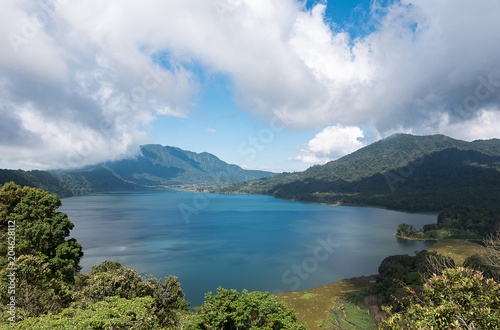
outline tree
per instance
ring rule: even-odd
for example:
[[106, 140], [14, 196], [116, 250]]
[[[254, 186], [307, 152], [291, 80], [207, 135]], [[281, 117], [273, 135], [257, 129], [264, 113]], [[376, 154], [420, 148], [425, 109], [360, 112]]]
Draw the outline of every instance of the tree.
[[[1, 300], [2, 305], [15, 301], [16, 312], [14, 319], [21, 319], [46, 313], [56, 313], [69, 305], [71, 298], [69, 291], [69, 285], [73, 283], [75, 274], [81, 269], [79, 263], [83, 254], [81, 245], [74, 239], [65, 240], [74, 226], [66, 214], [56, 211], [61, 205], [61, 201], [55, 196], [49, 194], [43, 190], [27, 187], [22, 188], [14, 183], [8, 183], [0, 187], [0, 266], [2, 270], [0, 274]], [[9, 314], [7, 310], [3, 310], [2, 316], [5, 317]]]
[[492, 266], [487, 258], [483, 255], [475, 254], [467, 258], [461, 266], [481, 271], [484, 277], [491, 278], [500, 284], [500, 270], [498, 267]]
[[184, 299], [185, 296], [178, 280], [177, 276], [169, 276], [162, 279], [157, 279], [151, 276], [146, 276], [145, 282], [152, 288], [152, 292], [150, 294], [154, 300], [151, 310], [151, 313], [159, 320], [159, 324], [164, 327], [171, 328], [178, 324], [180, 321], [180, 317], [184, 312], [189, 311], [190, 304]]
[[288, 310], [285, 304], [280, 301], [278, 297], [272, 295], [267, 292], [250, 292], [243, 290], [240, 296], [236, 290], [229, 290], [219, 287], [215, 296], [210, 292], [206, 294], [206, 301], [199, 309], [188, 325], [188, 329], [289, 329], [306, 330], [305, 325], [296, 323], [296, 315], [294, 310]]
[[189, 310], [189, 303], [184, 300], [185, 295], [176, 276], [169, 276], [164, 279], [158, 279], [150, 275], [144, 278], [138, 274], [135, 270], [128, 268], [122, 266], [119, 262], [107, 260], [96, 266], [92, 266], [92, 271], [88, 274], [78, 274], [73, 288], [76, 293], [76, 302], [72, 305], [75, 307], [86, 308], [90, 305], [114, 296], [126, 299], [132, 299], [149, 296], [153, 298], [153, 302], [150, 308], [151, 315], [155, 317], [160, 325], [167, 327], [174, 327], [179, 321], [179, 315], [184, 311]]
[[0, 266], [4, 267], [8, 261], [15, 260], [7, 258], [9, 251], [17, 258], [23, 255], [37, 255], [45, 262], [49, 262], [54, 278], [71, 285], [74, 281], [74, 276], [81, 268], [79, 263], [83, 254], [81, 245], [74, 239], [65, 240], [74, 226], [65, 213], [56, 211], [62, 204], [58, 197], [49, 194], [43, 190], [29, 187], [21, 187], [11, 182], [0, 187], [0, 238]]
[[[104, 300], [105, 297], [109, 297], [116, 296], [121, 298], [130, 299], [147, 296], [152, 292], [152, 287], [142, 280], [143, 279], [135, 270], [121, 266], [117, 261], [116, 263], [120, 267], [107, 269], [106, 266], [93, 266], [89, 275], [83, 274], [78, 274], [74, 288], [76, 295], [77, 304], [83, 306]], [[102, 263], [110, 263], [108, 260]], [[105, 272], [100, 270], [106, 268]]]
[[412, 237], [417, 231], [414, 226], [410, 224], [402, 223], [397, 226], [396, 232], [396, 236], [401, 237]]
[[498, 231], [493, 235], [491, 235], [483, 241], [488, 250], [487, 255], [486, 253], [486, 258], [489, 265], [497, 269], [500, 269], [500, 231]]
[[66, 307], [68, 307], [72, 297], [69, 286], [53, 278], [50, 264], [44, 261], [40, 256], [28, 255], [23, 255], [17, 259], [17, 270], [14, 277], [15, 281], [14, 285], [8, 280], [11, 273], [10, 268], [3, 268], [0, 272], [0, 295], [4, 303], [13, 299], [15, 307], [12, 314], [6, 311], [3, 316], [9, 318], [11, 322], [38, 316], [47, 313], [56, 314]]
[[406, 291], [399, 283], [404, 283], [415, 291], [417, 295], [420, 295], [421, 287], [427, 278], [435, 274], [440, 274], [445, 267], [443, 265], [456, 266], [451, 258], [442, 256], [434, 252], [424, 251], [416, 252], [416, 256], [402, 255], [397, 255], [386, 257], [381, 263], [378, 270], [377, 287], [377, 295], [384, 301], [393, 305], [395, 311], [399, 311], [403, 307], [408, 304], [407, 299], [408, 295]]
[[434, 276], [427, 281], [423, 290], [424, 297], [421, 301], [416, 297], [403, 313], [391, 314], [391, 308], [385, 308], [389, 315], [387, 320], [381, 324], [390, 329], [495, 329], [500, 327], [500, 285], [493, 280], [484, 278], [481, 272], [466, 268], [459, 267], [445, 270], [441, 276]]

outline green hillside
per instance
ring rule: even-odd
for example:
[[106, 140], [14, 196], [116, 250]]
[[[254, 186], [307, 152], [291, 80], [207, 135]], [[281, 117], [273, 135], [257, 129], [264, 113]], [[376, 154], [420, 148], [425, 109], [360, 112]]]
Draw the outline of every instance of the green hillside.
[[94, 192], [141, 189], [147, 187], [165, 187], [192, 186], [203, 187], [237, 182], [272, 176], [272, 172], [245, 170], [235, 165], [228, 164], [211, 154], [207, 153], [196, 153], [173, 147], [165, 147], [158, 145], [146, 145], [141, 147], [141, 154], [135, 158], [109, 162], [80, 169], [68, 171], [43, 171], [37, 170], [29, 171], [0, 169], [0, 184], [12, 181], [20, 185], [41, 188], [60, 197], [66, 197]]
[[183, 150], [179, 148], [157, 145], [146, 145], [141, 147], [141, 153], [143, 154], [135, 159], [131, 159], [114, 162], [109, 162], [102, 165], [104, 167], [109, 169], [119, 177], [124, 180], [147, 186], [165, 185], [169, 186], [176, 185], [194, 184], [203, 185], [212, 185], [257, 179], [274, 175], [270, 172], [245, 170], [236, 165], [228, 164], [215, 156], [206, 152], [202, 153], [197, 153]]
[[442, 135], [422, 136], [415, 136], [407, 134], [396, 134], [365, 147], [349, 155], [323, 165], [316, 165], [303, 172], [282, 174], [274, 177], [230, 185], [218, 190], [222, 192], [251, 193], [267, 194], [280, 198], [310, 202], [365, 205], [385, 207], [393, 209], [420, 212], [437, 212], [444, 209], [464, 204], [480, 206], [500, 204], [500, 140], [496, 139], [484, 141], [467, 142], [453, 139]]
[[114, 175], [110, 170], [100, 167], [90, 169], [67, 172], [55, 172], [35, 170], [29, 171], [0, 169], [0, 184], [12, 181], [22, 186], [27, 186], [41, 188], [61, 198], [76, 195], [81, 195], [93, 192], [119, 190], [132, 190], [141, 188], [139, 185], [124, 181]]

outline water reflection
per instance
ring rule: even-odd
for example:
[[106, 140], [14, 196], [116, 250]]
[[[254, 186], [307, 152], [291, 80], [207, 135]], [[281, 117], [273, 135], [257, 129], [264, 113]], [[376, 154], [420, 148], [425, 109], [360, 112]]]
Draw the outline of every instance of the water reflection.
[[[205, 292], [214, 291], [220, 286], [227, 288], [269, 291], [303, 290], [351, 277], [375, 274], [384, 257], [395, 254], [412, 254], [416, 251], [428, 248], [433, 242], [400, 240], [392, 236], [399, 223], [409, 223], [417, 227], [436, 222], [436, 216], [404, 213], [371, 208], [339, 207], [284, 201], [267, 196], [227, 195], [212, 196], [208, 205], [186, 225], [178, 206], [191, 204], [195, 195], [191, 193], [155, 190], [148, 192], [123, 192], [89, 195], [64, 199], [61, 211], [66, 212], [75, 225], [72, 235], [83, 245], [85, 254], [82, 260], [83, 272], [88, 272], [90, 267], [107, 259], [120, 261], [124, 266], [135, 269], [140, 273], [162, 277], [172, 274], [178, 276], [187, 298], [194, 305], [200, 305], [203, 301]], [[319, 240], [329, 241], [328, 258], [322, 258], [318, 248]]]

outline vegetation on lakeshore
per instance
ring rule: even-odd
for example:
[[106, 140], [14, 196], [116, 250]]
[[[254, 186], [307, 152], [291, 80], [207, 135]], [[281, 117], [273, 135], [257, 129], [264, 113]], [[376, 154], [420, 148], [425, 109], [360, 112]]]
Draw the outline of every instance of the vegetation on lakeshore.
[[80, 260], [83, 255], [81, 245], [74, 239], [67, 239], [73, 226], [66, 214], [56, 211], [61, 204], [58, 198], [40, 189], [19, 186], [13, 183], [8, 183], [0, 187], [0, 300], [3, 307], [0, 317], [0, 323], [3, 329], [52, 329], [56, 328], [75, 329], [174, 329], [178, 328], [201, 329], [221, 328], [306, 329], [296, 321], [296, 314], [275, 297], [268, 293], [243, 291], [240, 296], [235, 290], [219, 289], [216, 295], [207, 294], [207, 300], [195, 313], [191, 312], [177, 277], [171, 276], [160, 279], [149, 276], [141, 277], [135, 270], [124, 267], [117, 261], [105, 261], [93, 267], [89, 274], [80, 273]]
[[72, 170], [45, 171], [35, 170], [29, 171], [0, 169], [0, 185], [12, 181], [24, 186], [29, 186], [43, 189], [62, 198], [77, 195], [82, 195], [94, 192], [134, 190], [149, 187], [188, 187], [192, 190], [205, 189], [209, 186], [232, 183], [272, 176], [272, 172], [249, 170], [245, 170], [236, 165], [228, 164], [211, 154], [207, 153], [196, 153], [173, 147], [154, 145], [143, 145], [141, 149], [141, 153], [135, 158], [109, 162]]
[[[191, 311], [177, 277], [171, 276], [160, 279], [149, 276], [140, 276], [135, 270], [124, 267], [117, 261], [106, 261], [93, 267], [88, 274], [80, 273], [81, 245], [74, 239], [68, 239], [73, 225], [66, 215], [56, 210], [62, 205], [58, 198], [40, 189], [19, 186], [13, 183], [8, 183], [0, 187], [0, 267], [0, 297], [3, 307], [0, 322], [4, 329], [51, 329], [55, 328], [78, 329], [174, 329], [178, 328], [193, 329], [300, 329], [313, 328], [374, 328], [378, 325], [392, 329], [408, 328], [413, 329], [435, 327], [500, 327], [500, 288], [498, 282], [500, 278], [500, 233], [485, 240], [485, 251], [463, 259], [463, 268], [456, 268], [457, 262], [450, 257], [427, 251], [420, 251], [414, 256], [403, 255], [386, 257], [380, 265], [376, 283], [353, 279], [330, 285], [333, 291], [320, 287], [300, 293], [282, 293], [277, 295], [261, 292], [240, 292], [219, 288], [216, 294], [208, 293], [203, 305]], [[385, 303], [388, 319], [380, 308]], [[297, 313], [288, 307], [297, 307]]]
[[265, 194], [280, 198], [307, 202], [385, 207], [390, 209], [414, 212], [439, 212], [459, 205], [472, 206], [480, 208], [500, 204], [500, 139], [468, 142], [453, 139], [442, 135], [424, 136], [414, 136], [407, 134], [397, 134], [367, 146], [339, 159], [323, 165], [316, 165], [302, 172], [285, 173], [272, 177], [246, 182], [240, 182], [213, 190], [222, 193], [234, 193]]
[[421, 229], [416, 229], [413, 225], [403, 223], [397, 226], [395, 236], [400, 238], [419, 239], [432, 239], [455, 238], [478, 239], [483, 239], [492, 233], [500, 230], [500, 206], [496, 205], [486, 207], [466, 206], [457, 206], [453, 208], [443, 210], [438, 216], [437, 223], [424, 225]]
[[382, 326], [388, 329], [494, 329], [500, 328], [500, 284], [491, 279], [485, 278], [480, 271], [467, 268], [459, 267], [454, 269], [446, 269], [439, 275], [434, 275], [427, 281], [423, 287], [421, 295], [417, 295], [411, 287], [406, 285], [405, 289], [408, 294], [405, 298], [408, 302], [402, 313], [393, 314], [390, 307], [385, 308], [389, 315], [387, 320], [382, 321]]

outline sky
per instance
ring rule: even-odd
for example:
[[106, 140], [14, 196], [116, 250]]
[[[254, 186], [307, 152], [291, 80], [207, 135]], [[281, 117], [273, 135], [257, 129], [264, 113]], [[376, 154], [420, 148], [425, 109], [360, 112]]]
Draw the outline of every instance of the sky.
[[500, 116], [500, 0], [306, 1], [286, 0], [7, 0], [0, 2], [0, 168], [23, 169], [66, 169], [138, 156], [140, 145], [152, 143], [173, 146], [196, 152], [210, 152], [227, 162], [246, 168], [283, 172], [299, 171], [341, 157], [396, 132], [420, 135], [441, 134], [464, 140], [499, 138]]

